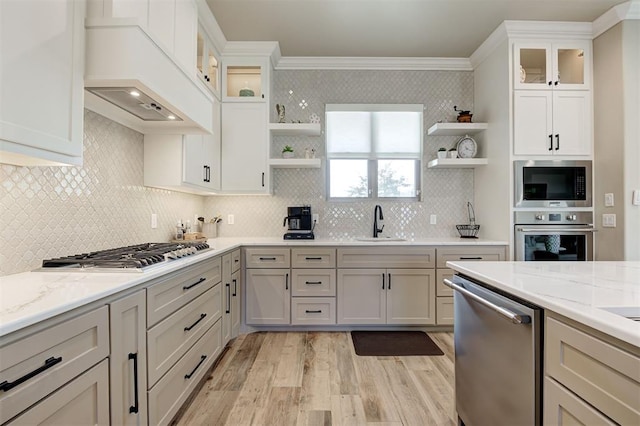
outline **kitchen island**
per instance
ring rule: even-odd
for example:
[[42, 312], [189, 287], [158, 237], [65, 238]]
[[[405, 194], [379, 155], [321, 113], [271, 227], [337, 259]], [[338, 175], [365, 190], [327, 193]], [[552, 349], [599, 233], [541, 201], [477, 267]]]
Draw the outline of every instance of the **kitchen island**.
[[[455, 305], [456, 377], [456, 405], [459, 416], [468, 426], [485, 417], [478, 408], [478, 393], [472, 390], [483, 389], [482, 398], [493, 401], [492, 392], [503, 395], [500, 389], [518, 387], [518, 392], [510, 392], [506, 397], [514, 399], [507, 406], [526, 405], [532, 424], [567, 424], [577, 419], [583, 424], [640, 424], [640, 323], [636, 321], [640, 304], [640, 262], [453, 262], [446, 265], [456, 271], [452, 286], [456, 288]], [[516, 372], [501, 379], [493, 375], [494, 387], [487, 382], [488, 378], [475, 367], [483, 363], [483, 370], [490, 370], [489, 364], [499, 364], [496, 371], [519, 370], [515, 383], [505, 383]], [[505, 404], [494, 410], [502, 421], [508, 420], [512, 412], [500, 411]], [[508, 322], [497, 313], [496, 303], [503, 308], [501, 315], [513, 315]], [[532, 397], [521, 399], [525, 389], [533, 389]], [[523, 338], [516, 344], [515, 335]], [[525, 367], [532, 374], [523, 374]], [[486, 404], [481, 409], [491, 411]], [[470, 399], [469, 391], [476, 396]]]

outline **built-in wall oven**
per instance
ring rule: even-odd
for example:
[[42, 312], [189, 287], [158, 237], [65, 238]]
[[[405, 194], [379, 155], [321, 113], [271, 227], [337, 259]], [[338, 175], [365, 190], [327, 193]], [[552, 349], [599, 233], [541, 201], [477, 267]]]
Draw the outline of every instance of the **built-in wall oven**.
[[514, 207], [558, 208], [592, 207], [592, 160], [527, 160], [527, 161], [514, 161], [515, 190]]
[[514, 236], [515, 256], [515, 261], [586, 261], [593, 260], [594, 248], [594, 236], [593, 213], [589, 211], [541, 211], [537, 212], [527, 211], [516, 211], [515, 216]]

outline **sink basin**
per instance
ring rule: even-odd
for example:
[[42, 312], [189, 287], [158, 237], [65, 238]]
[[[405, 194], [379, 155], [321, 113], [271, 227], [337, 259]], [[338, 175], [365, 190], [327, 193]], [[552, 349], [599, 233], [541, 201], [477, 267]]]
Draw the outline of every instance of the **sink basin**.
[[356, 238], [356, 241], [371, 242], [393, 242], [406, 241], [406, 239], [405, 238], [393, 237], [386, 237], [382, 236], [377, 238], [371, 237], [366, 237]]
[[611, 313], [622, 316], [629, 319], [636, 321], [640, 321], [640, 306], [636, 307], [606, 307], [600, 308]]

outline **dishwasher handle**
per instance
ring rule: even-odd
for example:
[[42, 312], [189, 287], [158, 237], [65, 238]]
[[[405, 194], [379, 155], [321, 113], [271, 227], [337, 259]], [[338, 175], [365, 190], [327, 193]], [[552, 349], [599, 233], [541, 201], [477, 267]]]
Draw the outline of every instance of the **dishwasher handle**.
[[444, 279], [444, 284], [456, 291], [457, 291], [466, 296], [489, 308], [515, 324], [526, 324], [531, 322], [531, 317], [528, 315], [522, 315], [514, 313], [509, 310], [495, 304], [454, 283], [448, 279]]

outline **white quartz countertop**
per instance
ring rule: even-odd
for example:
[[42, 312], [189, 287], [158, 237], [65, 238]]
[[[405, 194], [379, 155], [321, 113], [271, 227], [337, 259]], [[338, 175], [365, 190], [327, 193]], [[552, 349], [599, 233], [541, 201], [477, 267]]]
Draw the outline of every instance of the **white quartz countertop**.
[[638, 347], [640, 347], [640, 323], [608, 311], [602, 308], [640, 308], [640, 262], [635, 261], [619, 262], [477, 262], [455, 261], [447, 262], [447, 266], [461, 273], [546, 309], [550, 310]]
[[221, 254], [243, 246], [373, 246], [388, 245], [392, 246], [457, 245], [508, 245], [505, 241], [451, 238], [443, 239], [424, 239], [409, 241], [387, 241], [373, 242], [348, 239], [339, 241], [333, 240], [285, 240], [281, 238], [219, 238], [207, 240], [212, 250], [162, 264], [149, 267], [143, 272], [84, 272], [79, 270], [54, 272], [44, 271], [34, 271], [0, 277], [0, 337], [28, 326], [139, 285], [143, 283], [186, 266]]

